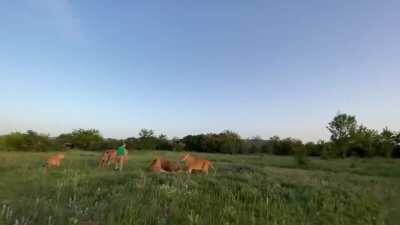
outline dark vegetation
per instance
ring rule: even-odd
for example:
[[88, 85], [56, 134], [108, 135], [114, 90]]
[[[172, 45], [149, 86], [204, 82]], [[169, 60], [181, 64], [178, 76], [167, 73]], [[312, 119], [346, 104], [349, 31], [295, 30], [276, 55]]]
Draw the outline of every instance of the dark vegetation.
[[389, 157], [400, 158], [400, 133], [385, 128], [380, 132], [358, 124], [355, 116], [344, 114], [337, 114], [327, 127], [331, 134], [331, 141], [326, 141], [310, 142], [304, 143], [300, 140], [292, 138], [281, 138], [277, 136], [272, 137], [266, 140], [259, 137], [247, 139], [243, 139], [237, 133], [230, 131], [224, 131], [218, 134], [214, 133], [194, 135], [188, 135], [180, 139], [176, 138], [168, 139], [166, 135], [156, 135], [153, 130], [143, 129], [140, 132], [138, 137], [133, 137], [122, 140], [108, 138], [104, 138], [97, 129], [81, 129], [75, 130], [70, 133], [62, 134], [57, 137], [53, 137], [30, 130], [24, 133], [14, 132], [0, 137], [0, 150], [7, 151], [29, 151], [40, 152], [70, 148], [75, 148], [84, 150], [99, 151], [115, 147], [123, 142], [127, 144], [128, 149], [143, 150], [164, 150], [181, 151], [185, 150], [209, 153], [243, 154], [260, 153], [264, 153], [278, 155], [293, 155], [300, 165], [307, 164], [306, 156], [318, 156], [324, 159], [335, 158], [344, 158], [352, 156], [361, 157], [370, 157], [377, 156], [391, 158]]

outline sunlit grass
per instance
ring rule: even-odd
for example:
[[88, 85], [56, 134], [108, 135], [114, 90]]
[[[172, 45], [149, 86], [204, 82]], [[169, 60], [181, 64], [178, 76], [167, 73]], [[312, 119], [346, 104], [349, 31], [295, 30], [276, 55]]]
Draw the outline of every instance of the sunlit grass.
[[97, 168], [99, 153], [76, 151], [67, 152], [65, 161], [61, 167], [50, 171], [46, 176], [42, 166], [48, 153], [24, 153], [0, 152], [0, 224], [86, 224], [90, 225], [105, 224], [175, 224], [179, 225], [196, 224], [291, 224], [350, 224], [354, 225], [375, 224], [400, 224], [398, 213], [400, 205], [400, 161], [392, 159], [352, 159], [327, 161], [316, 159], [311, 159], [307, 168], [298, 168], [294, 158], [263, 155], [246, 155], [196, 154], [214, 161], [217, 169], [206, 176], [202, 174], [187, 175], [183, 173], [173, 174], [154, 174], [146, 170], [152, 158], [157, 155], [178, 161], [180, 155], [174, 152], [130, 151], [129, 161], [122, 173], [107, 169]]

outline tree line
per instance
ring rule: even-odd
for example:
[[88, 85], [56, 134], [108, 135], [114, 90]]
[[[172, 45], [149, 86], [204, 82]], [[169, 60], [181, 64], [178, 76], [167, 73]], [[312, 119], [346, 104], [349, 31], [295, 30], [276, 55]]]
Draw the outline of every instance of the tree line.
[[6, 135], [0, 136], [0, 150], [7, 151], [32, 151], [39, 152], [72, 148], [95, 151], [102, 151], [106, 149], [114, 148], [122, 143], [126, 143], [128, 149], [143, 150], [149, 150], [194, 151], [212, 153], [241, 154], [263, 153], [279, 155], [299, 155], [301, 159], [304, 156], [318, 156], [326, 159], [331, 158], [345, 158], [350, 156], [365, 157], [371, 157], [375, 156], [400, 158], [400, 132], [395, 132], [385, 128], [381, 131], [370, 129], [363, 125], [358, 124], [355, 116], [342, 113], [335, 115], [332, 121], [328, 123], [327, 128], [330, 132], [331, 136], [329, 141], [308, 142], [304, 143], [301, 140], [293, 138], [282, 138], [275, 136], [268, 139], [263, 139], [259, 137], [244, 139], [238, 134], [232, 131], [224, 131], [220, 133], [213, 133], [193, 135], [188, 135], [182, 138], [178, 138], [168, 139], [166, 135], [156, 135], [153, 130], [146, 129], [142, 129], [137, 137], [122, 139], [104, 138], [98, 130], [94, 129], [79, 129], [54, 137], [45, 134], [41, 134], [31, 130], [23, 133], [19, 132], [14, 132]]

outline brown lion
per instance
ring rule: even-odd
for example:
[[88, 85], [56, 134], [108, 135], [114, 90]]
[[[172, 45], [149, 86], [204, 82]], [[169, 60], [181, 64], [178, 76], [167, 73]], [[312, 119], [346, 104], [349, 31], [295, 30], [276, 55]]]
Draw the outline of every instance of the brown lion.
[[193, 172], [191, 171], [200, 171], [205, 173], [208, 174], [208, 171], [209, 167], [212, 167], [212, 165], [211, 161], [204, 159], [197, 158], [193, 156], [192, 156], [188, 153], [186, 154], [185, 154], [181, 157], [181, 161], [185, 161], [186, 163], [186, 172], [189, 174]]
[[151, 163], [149, 169], [153, 172], [177, 172], [181, 170], [179, 163], [172, 161], [164, 159], [156, 158]]
[[47, 172], [47, 169], [51, 167], [58, 167], [60, 166], [62, 161], [64, 160], [65, 156], [63, 152], [60, 152], [54, 155], [49, 156], [46, 161], [45, 165], [44, 165], [46, 170], [44, 171]]
[[[111, 163], [116, 163], [118, 159], [116, 150], [114, 149], [109, 149], [105, 151], [104, 152], [100, 158], [99, 167], [109, 167]], [[126, 151], [126, 153], [123, 157], [124, 162], [128, 161], [128, 154]]]

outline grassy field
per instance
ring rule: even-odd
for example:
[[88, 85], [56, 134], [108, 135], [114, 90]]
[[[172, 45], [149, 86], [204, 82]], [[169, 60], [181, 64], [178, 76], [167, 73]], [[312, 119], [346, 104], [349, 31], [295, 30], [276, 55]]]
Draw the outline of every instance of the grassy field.
[[355, 225], [382, 224], [400, 225], [400, 161], [392, 159], [361, 159], [329, 160], [311, 159], [308, 167], [298, 167], [293, 157], [282, 157], [266, 155], [243, 155], [237, 156], [216, 154], [200, 155], [214, 161], [216, 169], [207, 176], [200, 174], [156, 174], [145, 171], [155, 154], [171, 159], [179, 159], [179, 153], [147, 151], [130, 152], [130, 160], [122, 173], [96, 167], [100, 153], [76, 151], [66, 152], [66, 159], [60, 168], [52, 170], [45, 176], [42, 165], [49, 153], [30, 153], [0, 152], [0, 224], [33, 224], [44, 225], [81, 224], [88, 225], [167, 224], [185, 225], [200, 224], [243, 225], [258, 224], [262, 225], [275, 224], [299, 225], [303, 224], [324, 225], [348, 224]]

